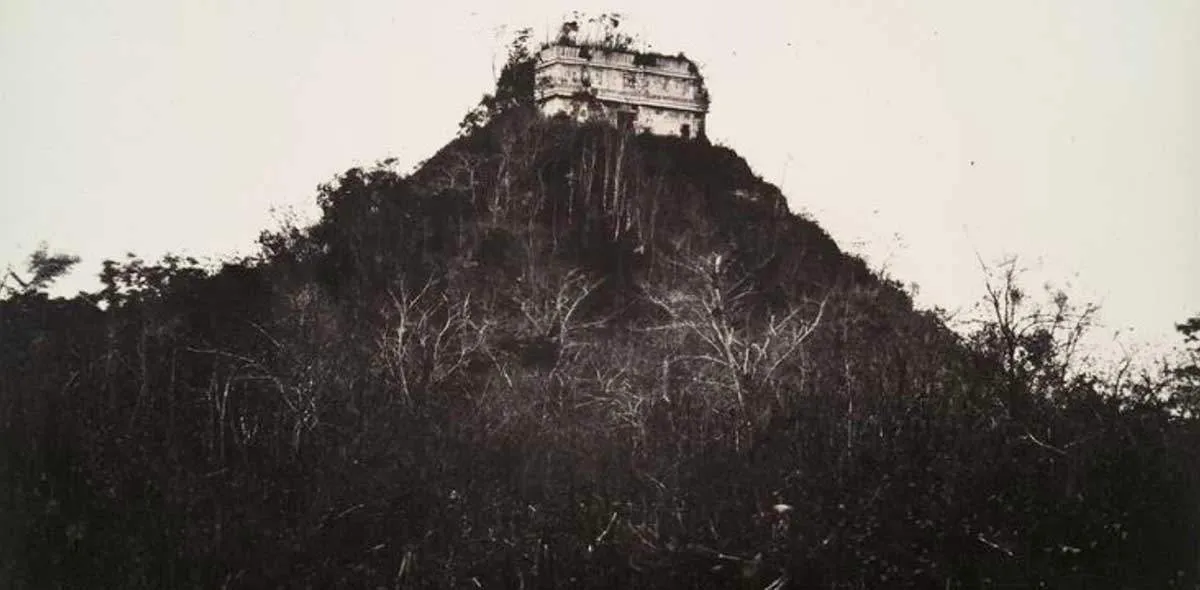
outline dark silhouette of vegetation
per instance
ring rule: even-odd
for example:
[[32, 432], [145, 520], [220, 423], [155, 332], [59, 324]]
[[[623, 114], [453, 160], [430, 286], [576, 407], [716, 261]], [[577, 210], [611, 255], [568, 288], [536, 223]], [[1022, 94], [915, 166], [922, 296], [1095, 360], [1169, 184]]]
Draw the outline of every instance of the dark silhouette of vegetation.
[[0, 575], [12, 588], [527, 587], [613, 588], [1195, 588], [1200, 545], [1195, 317], [1180, 326], [1191, 355], [1160, 373], [1113, 380], [1092, 373], [1073, 351], [1092, 311], [1059, 296], [1044, 308], [1023, 293], [1011, 265], [990, 274], [984, 299], [993, 313], [964, 337], [950, 330], [939, 313], [915, 310], [907, 292], [840, 249], [816, 223], [791, 213], [778, 189], [762, 181], [733, 150], [703, 142], [629, 134], [603, 125], [544, 119], [520, 108], [501, 111], [449, 143], [411, 176], [396, 174], [390, 163], [348, 171], [318, 190], [319, 221], [263, 232], [259, 255], [208, 270], [183, 257], [105, 262], [100, 292], [55, 299], [36, 289], [69, 266], [70, 257], [36, 255], [34, 268], [0, 299]]
[[77, 256], [61, 253], [50, 254], [47, 245], [43, 243], [30, 257], [26, 267], [27, 276], [23, 278], [9, 267], [0, 278], [0, 297], [9, 294], [17, 294], [30, 295], [45, 291], [54, 281], [68, 273], [81, 260]]

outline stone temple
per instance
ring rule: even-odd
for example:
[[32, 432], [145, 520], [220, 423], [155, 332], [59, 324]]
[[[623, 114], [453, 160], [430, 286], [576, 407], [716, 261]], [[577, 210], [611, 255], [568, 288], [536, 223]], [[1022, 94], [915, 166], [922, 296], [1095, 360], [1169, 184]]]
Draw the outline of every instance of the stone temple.
[[585, 46], [553, 44], [538, 52], [535, 73], [535, 100], [544, 116], [566, 115], [582, 120], [599, 118], [635, 132], [688, 138], [703, 137], [708, 98], [703, 79], [695, 64], [682, 55], [672, 56]]

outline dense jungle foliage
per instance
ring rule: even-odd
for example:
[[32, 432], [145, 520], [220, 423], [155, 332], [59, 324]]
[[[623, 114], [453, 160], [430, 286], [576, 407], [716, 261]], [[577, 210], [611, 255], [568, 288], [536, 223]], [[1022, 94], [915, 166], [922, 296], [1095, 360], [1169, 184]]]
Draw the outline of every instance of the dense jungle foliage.
[[1020, 290], [1013, 267], [1002, 267], [983, 291], [993, 314], [965, 336], [949, 329], [941, 313], [917, 310], [903, 288], [846, 253], [813, 221], [789, 212], [783, 196], [729, 149], [699, 141], [623, 134], [604, 125], [540, 119], [519, 100], [478, 121], [409, 176], [386, 164], [348, 171], [318, 191], [322, 217], [310, 226], [287, 225], [262, 234], [260, 254], [210, 270], [186, 259], [108, 261], [102, 270], [102, 291], [50, 298], [45, 287], [74, 261], [40, 250], [26, 274], [10, 273], [0, 305], [0, 579], [10, 588], [1193, 588], [1200, 580], [1200, 433], [1195, 412], [1200, 390], [1200, 318], [1179, 326], [1192, 357], [1152, 375], [1099, 371], [1073, 360], [1090, 312], [1060, 297], [1041, 305]]

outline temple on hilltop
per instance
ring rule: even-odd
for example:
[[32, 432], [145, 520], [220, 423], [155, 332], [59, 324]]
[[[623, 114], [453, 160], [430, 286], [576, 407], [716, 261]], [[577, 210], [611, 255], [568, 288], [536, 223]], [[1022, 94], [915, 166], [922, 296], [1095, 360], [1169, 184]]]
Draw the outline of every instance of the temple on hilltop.
[[689, 138], [703, 136], [708, 99], [703, 80], [695, 64], [682, 55], [670, 56], [598, 47], [554, 44], [542, 49], [537, 56], [535, 72], [535, 100], [544, 116], [564, 114], [580, 120], [599, 118], [632, 131]]

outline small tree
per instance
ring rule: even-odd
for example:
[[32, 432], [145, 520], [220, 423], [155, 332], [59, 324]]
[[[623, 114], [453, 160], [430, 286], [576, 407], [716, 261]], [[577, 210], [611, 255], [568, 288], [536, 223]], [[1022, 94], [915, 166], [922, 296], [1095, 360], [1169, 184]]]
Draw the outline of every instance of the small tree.
[[1039, 304], [1019, 285], [1023, 271], [1015, 258], [1009, 258], [992, 269], [981, 263], [986, 274], [983, 317], [973, 320], [977, 328], [971, 337], [975, 349], [994, 359], [1013, 382], [1027, 385], [1032, 393], [1048, 397], [1060, 392], [1071, 379], [1080, 375], [1087, 359], [1081, 358], [1081, 342], [1094, 323], [1099, 306], [1091, 303], [1075, 306], [1064, 291], [1048, 289], [1049, 305]]
[[494, 93], [485, 94], [477, 105], [464, 117], [459, 126], [459, 136], [465, 136], [482, 128], [502, 114], [533, 103], [534, 96], [534, 72], [536, 57], [531, 49], [532, 29], [524, 28], [516, 32], [509, 44], [505, 63], [497, 78]]
[[746, 304], [755, 293], [749, 286], [750, 277], [735, 278], [730, 271], [728, 261], [720, 254], [710, 254], [697, 261], [677, 264], [691, 280], [683, 289], [647, 289], [647, 299], [666, 314], [668, 322], [652, 329], [674, 334], [682, 341], [693, 340], [697, 345], [695, 349], [685, 346], [680, 348], [680, 354], [667, 362], [692, 362], [716, 371], [698, 370], [695, 378], [730, 393], [743, 423], [753, 417], [752, 407], [762, 409], [783, 401], [779, 399], [751, 399], [754, 394], [773, 390], [775, 377], [782, 367], [795, 360], [803, 345], [820, 325], [828, 299], [792, 307], [781, 314], [772, 313], [760, 321], [753, 322]]
[[1177, 331], [1183, 336], [1185, 348], [1181, 352], [1179, 360], [1167, 371], [1169, 379], [1167, 390], [1168, 402], [1177, 412], [1186, 417], [1192, 418], [1200, 416], [1200, 314], [1176, 325]]
[[431, 279], [412, 295], [402, 288], [400, 294], [390, 293], [393, 305], [386, 313], [387, 325], [379, 341], [378, 360], [392, 384], [399, 388], [400, 400], [406, 404], [413, 404], [463, 371], [477, 350], [484, 345], [491, 322], [474, 320], [470, 296], [454, 302], [444, 293], [437, 293], [434, 287], [435, 280]]
[[[43, 242], [30, 256], [26, 265], [27, 278], [23, 278], [9, 267], [0, 279], [0, 297], [16, 294], [31, 295], [35, 293], [44, 292], [53, 282], [69, 273], [72, 268], [81, 260], [78, 256], [62, 253], [50, 253], [47, 244]], [[10, 279], [16, 283], [17, 287], [11, 287], [6, 284]]]

